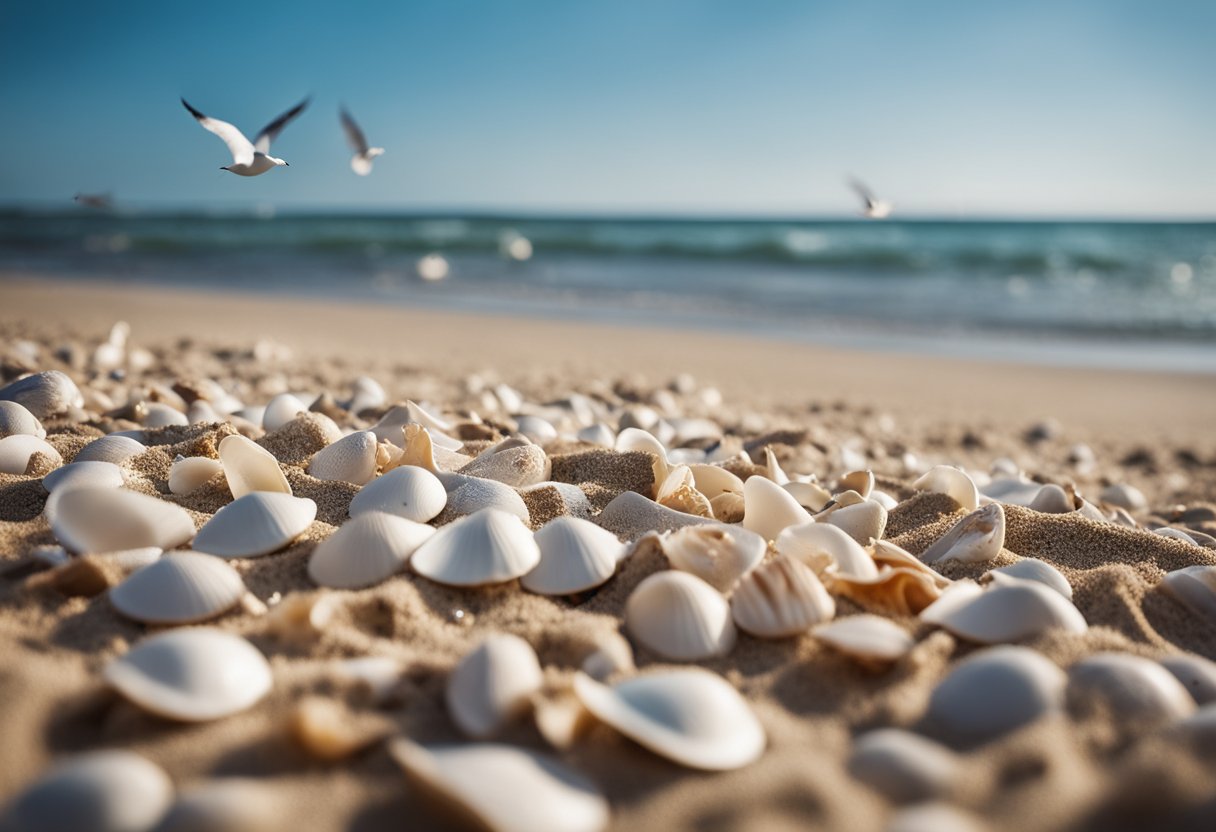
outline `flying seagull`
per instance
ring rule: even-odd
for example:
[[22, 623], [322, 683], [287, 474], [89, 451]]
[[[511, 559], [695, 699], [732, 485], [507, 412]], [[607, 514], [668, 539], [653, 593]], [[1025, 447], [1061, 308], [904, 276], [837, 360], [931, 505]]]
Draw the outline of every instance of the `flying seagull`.
[[370, 147], [361, 129], [344, 107], [340, 110], [340, 119], [348, 142], [355, 153], [351, 160], [350, 164], [353, 171], [360, 176], [366, 176], [371, 172], [373, 160], [384, 153], [384, 148]]
[[863, 183], [855, 178], [850, 178], [849, 185], [865, 203], [862, 214], [866, 217], [872, 219], [883, 219], [889, 216], [893, 208], [892, 204], [880, 199]]
[[206, 116], [197, 110], [182, 98], [182, 103], [203, 128], [220, 137], [226, 144], [233, 157], [233, 164], [220, 168], [241, 176], [257, 176], [277, 166], [288, 166], [287, 161], [268, 155], [271, 143], [281, 132], [310, 102], [306, 99], [268, 124], [257, 136], [253, 144], [232, 124]]

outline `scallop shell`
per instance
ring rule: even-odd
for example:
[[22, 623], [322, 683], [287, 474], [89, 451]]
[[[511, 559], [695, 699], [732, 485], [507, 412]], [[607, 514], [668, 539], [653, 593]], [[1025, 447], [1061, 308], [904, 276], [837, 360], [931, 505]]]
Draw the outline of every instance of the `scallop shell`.
[[328, 481], [342, 481], [357, 485], [365, 485], [375, 476], [377, 465], [376, 459], [377, 443], [375, 434], [369, 431], [359, 431], [348, 435], [323, 448], [314, 455], [307, 469], [308, 473], [317, 479]]
[[963, 563], [985, 562], [995, 558], [1001, 553], [1005, 537], [1005, 515], [1000, 503], [991, 503], [972, 512], [963, 518], [922, 553], [921, 560], [929, 565], [955, 559]]
[[272, 553], [288, 545], [311, 525], [316, 516], [317, 506], [311, 499], [294, 497], [289, 494], [265, 492], [252, 492], [223, 507], [199, 530], [193, 545], [196, 550], [226, 558], [255, 557]]
[[525, 523], [531, 522], [527, 506], [516, 490], [500, 482], [455, 473], [439, 472], [437, 476], [446, 492], [445, 516], [463, 517], [491, 509], [513, 515]]
[[436, 532], [434, 527], [382, 512], [373, 511], [362, 513], [342, 526], [313, 549], [308, 566], [309, 577], [320, 586], [342, 589], [355, 589], [376, 585], [403, 570], [413, 552]]
[[615, 571], [617, 563], [625, 556], [627, 548], [615, 535], [589, 521], [572, 517], [559, 517], [550, 521], [535, 533], [534, 538], [540, 552], [540, 563], [520, 579], [521, 585], [527, 590], [545, 595], [564, 595], [582, 592], [604, 584]]
[[45, 371], [21, 378], [0, 389], [0, 401], [12, 401], [21, 405], [35, 417], [41, 421], [64, 412], [72, 408], [81, 408], [84, 404], [83, 398], [75, 383], [64, 373], [57, 371]]
[[932, 692], [926, 717], [929, 723], [948, 736], [969, 744], [984, 743], [1051, 713], [1063, 712], [1067, 675], [1058, 667], [1036, 650], [1018, 646], [999, 646], [976, 652], [958, 664]]
[[775, 545], [778, 552], [798, 559], [817, 573], [828, 571], [851, 578], [870, 580], [878, 577], [878, 571], [872, 558], [847, 532], [831, 524], [810, 521], [785, 529], [777, 538]]
[[389, 753], [404, 770], [416, 789], [435, 795], [438, 804], [459, 815], [463, 824], [495, 832], [599, 832], [608, 826], [610, 819], [609, 804], [592, 783], [551, 756], [507, 745], [478, 743], [455, 746], [421, 746], [401, 737], [389, 743]]
[[281, 393], [270, 400], [263, 413], [262, 420], [262, 428], [268, 432], [279, 429], [291, 421], [300, 413], [308, 410], [307, 405], [294, 395], [290, 393]]
[[223, 471], [223, 465], [219, 460], [206, 457], [185, 457], [179, 456], [173, 463], [170, 468], [168, 480], [168, 487], [171, 493], [181, 496], [187, 496], [200, 488]]
[[810, 515], [788, 492], [772, 481], [760, 476], [751, 476], [744, 482], [745, 515], [743, 521], [744, 527], [760, 535], [767, 540], [773, 540], [787, 527], [805, 523], [810, 519]]
[[229, 564], [213, 556], [186, 551], [169, 553], [133, 573], [124, 581], [110, 590], [110, 602], [120, 613], [136, 621], [155, 624], [182, 624], [200, 622], [217, 616], [234, 607], [245, 594], [245, 587], [239, 575]]
[[291, 488], [276, 459], [272, 454], [248, 438], [238, 435], [229, 435], [220, 442], [218, 450], [227, 482], [235, 500], [254, 492], [267, 492], [292, 494]]
[[60, 543], [70, 550], [79, 553], [100, 553], [147, 547], [171, 549], [187, 542], [195, 535], [194, 522], [185, 510], [173, 504], [136, 492], [108, 487], [82, 487], [69, 489], [57, 496], [50, 527]]
[[786, 555], [780, 555], [743, 576], [733, 592], [730, 603], [733, 620], [738, 627], [751, 635], [764, 638], [783, 638], [805, 632], [815, 625], [831, 618], [835, 613], [835, 603], [814, 572], [798, 560]]
[[438, 583], [453, 586], [476, 586], [506, 582], [525, 575], [540, 562], [540, 552], [532, 534], [518, 517], [496, 509], [482, 509], [441, 529], [414, 552], [410, 562], [414, 571]]
[[1216, 622], [1216, 566], [1194, 565], [1168, 572], [1160, 584], [1164, 590], [1210, 622]]
[[907, 631], [888, 619], [872, 614], [856, 614], [816, 627], [813, 632], [814, 636], [835, 649], [867, 664], [884, 665], [897, 661], [910, 652], [916, 643]]
[[958, 637], [984, 644], [1013, 642], [1035, 637], [1055, 628], [1071, 633], [1082, 633], [1089, 629], [1080, 611], [1058, 592], [1038, 582], [1012, 579], [1006, 582], [996, 584], [961, 601], [948, 593], [920, 613], [921, 619], [945, 628]]
[[712, 525], [689, 526], [667, 534], [661, 541], [663, 552], [675, 568], [695, 575], [708, 583], [720, 592], [728, 592], [746, 575], [762, 561], [767, 551], [767, 544], [760, 536], [745, 529], [716, 524]]
[[515, 488], [519, 488], [548, 480], [552, 467], [550, 460], [541, 447], [534, 444], [525, 444], [481, 455], [458, 470], [459, 474], [497, 481]]
[[608, 687], [581, 673], [575, 675], [574, 689], [581, 702], [595, 717], [651, 751], [690, 768], [711, 771], [735, 770], [752, 763], [764, 753], [766, 738], [763, 728], [742, 696], [720, 676], [698, 668], [689, 668], [653, 673], [621, 681]]
[[53, 467], [59, 467], [63, 461], [61, 456], [55, 448], [44, 440], [30, 434], [14, 434], [0, 439], [0, 473], [23, 475], [27, 473], [33, 456], [39, 454], [47, 458]]
[[543, 682], [540, 664], [535, 652], [525, 640], [511, 634], [495, 634], [488, 637], [462, 658], [448, 678], [446, 689], [446, 701], [449, 714], [461, 731], [471, 738], [486, 739], [498, 732], [507, 722], [527, 710], [534, 695], [540, 691]]
[[125, 750], [106, 750], [84, 753], [61, 762], [14, 798], [3, 815], [4, 829], [18, 832], [151, 832], [173, 801], [173, 782], [160, 767], [139, 755]]
[[963, 470], [949, 466], [939, 465], [934, 467], [914, 482], [913, 486], [916, 490], [947, 494], [967, 511], [973, 511], [979, 507], [979, 493], [974, 481]]
[[666, 658], [678, 661], [695, 661], [727, 655], [735, 644], [736, 634], [728, 603], [713, 587], [691, 574], [674, 570], [653, 573], [638, 584], [626, 602], [625, 623], [630, 633], [650, 650]]
[[14, 401], [0, 400], [0, 438], [15, 435], [30, 435], [45, 440], [46, 432], [39, 420], [22, 405]]
[[612, 500], [594, 520], [597, 524], [619, 536], [632, 540], [651, 531], [663, 532], [672, 531], [687, 526], [713, 524], [712, 520], [687, 514], [665, 507], [633, 491], [624, 491]]
[[1012, 579], [1037, 581], [1060, 593], [1063, 597], [1071, 601], [1073, 594], [1072, 588], [1066, 578], [1056, 569], [1044, 561], [1031, 558], [1025, 558], [1013, 564], [988, 572], [993, 581], [998, 583]]
[[1202, 706], [1216, 702], [1216, 663], [1200, 656], [1191, 654], [1182, 654], [1163, 658], [1159, 663], [1173, 675], [1187, 690], [1198, 705]]
[[963, 775], [964, 769], [958, 756], [947, 747], [912, 732], [898, 728], [882, 728], [868, 732], [855, 739], [847, 769], [854, 778], [875, 790], [894, 803], [912, 803], [949, 797]]
[[1070, 708], [1080, 713], [1105, 712], [1120, 725], [1159, 726], [1185, 718], [1196, 710], [1196, 702], [1179, 680], [1168, 670], [1152, 660], [1124, 653], [1105, 652], [1089, 655], [1070, 667], [1067, 695]]
[[264, 656], [246, 640], [234, 634], [207, 627], [170, 630], [144, 639], [124, 655], [111, 661], [103, 671], [104, 679], [126, 697], [149, 712], [171, 719], [187, 722], [201, 722], [225, 717], [247, 709], [263, 698], [272, 686], [271, 670]]
[[349, 511], [352, 518], [369, 511], [380, 511], [396, 515], [415, 522], [426, 523], [443, 511], [448, 499], [447, 493], [442, 482], [428, 470], [414, 466], [403, 466], [391, 470], [364, 486], [352, 499]]
[[118, 464], [129, 458], [143, 453], [149, 449], [138, 441], [127, 436], [111, 434], [92, 441], [78, 452], [73, 461], [77, 462], [92, 461], [104, 461]]
[[274, 788], [255, 779], [223, 778], [203, 782], [180, 791], [166, 817], [155, 828], [155, 832], [269, 832], [279, 832], [285, 809]]
[[74, 462], [51, 471], [42, 479], [42, 486], [49, 494], [68, 489], [89, 486], [115, 488], [121, 488], [125, 482], [125, 476], [121, 468], [113, 463], [97, 461], [88, 461], [84, 462]]
[[[814, 519], [821, 524], [829, 524], [841, 529], [861, 545], [867, 545], [873, 540], [881, 539], [887, 523], [887, 511], [880, 503], [863, 499], [853, 491], [844, 493], [857, 496], [857, 501], [846, 504], [831, 505], [815, 515]], [[843, 495], [837, 495], [838, 502]]]

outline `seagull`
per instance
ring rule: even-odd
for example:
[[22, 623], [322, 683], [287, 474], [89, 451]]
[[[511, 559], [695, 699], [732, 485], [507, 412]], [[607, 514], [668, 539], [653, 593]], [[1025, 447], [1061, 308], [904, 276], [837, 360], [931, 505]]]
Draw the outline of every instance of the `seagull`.
[[362, 131], [347, 110], [343, 107], [340, 111], [340, 119], [348, 142], [355, 152], [350, 163], [352, 170], [360, 176], [366, 176], [371, 172], [373, 159], [385, 152], [383, 148], [369, 147], [366, 139]]
[[268, 155], [270, 144], [279, 134], [310, 102], [306, 99], [268, 124], [252, 143], [232, 124], [205, 116], [182, 98], [182, 103], [204, 129], [220, 137], [226, 144], [233, 157], [233, 164], [220, 168], [241, 176], [257, 176], [275, 167], [289, 165], [286, 161]]
[[893, 208], [892, 204], [878, 198], [866, 185], [855, 178], [850, 178], [849, 185], [866, 204], [862, 212], [865, 217], [872, 219], [883, 219], [889, 216]]

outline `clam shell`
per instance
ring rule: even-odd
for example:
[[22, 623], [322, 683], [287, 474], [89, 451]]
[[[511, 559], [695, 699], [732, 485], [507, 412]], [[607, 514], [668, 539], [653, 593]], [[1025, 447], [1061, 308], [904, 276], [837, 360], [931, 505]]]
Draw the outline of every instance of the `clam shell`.
[[348, 435], [318, 451], [313, 457], [307, 469], [308, 473], [317, 479], [328, 481], [341, 481], [359, 485], [367, 484], [375, 475], [377, 466], [376, 458], [377, 442], [375, 434], [369, 431], [360, 431]]
[[932, 468], [912, 484], [916, 490], [947, 494], [967, 511], [973, 511], [979, 507], [979, 493], [974, 481], [963, 470], [949, 466], [939, 465]]
[[932, 692], [926, 717], [929, 723], [950, 737], [967, 744], [978, 744], [996, 738], [1048, 714], [1063, 711], [1067, 677], [1061, 669], [1034, 649], [1017, 646], [999, 646], [977, 652], [960, 662]]
[[1152, 660], [1124, 653], [1104, 652], [1087, 656], [1069, 668], [1067, 698], [1071, 709], [1082, 714], [1098, 711], [1108, 713], [1119, 725], [1159, 726], [1185, 718], [1196, 710], [1196, 702], [1179, 680], [1168, 670]]
[[265, 409], [262, 416], [262, 428], [268, 432], [279, 429], [291, 421], [300, 413], [308, 410], [307, 405], [294, 395], [290, 393], [281, 393], [270, 400]]
[[461, 731], [473, 739], [486, 739], [498, 732], [509, 721], [528, 709], [532, 698], [541, 688], [543, 681], [541, 668], [535, 652], [525, 640], [511, 634], [496, 634], [488, 637], [462, 658], [448, 678], [446, 689], [446, 701], [449, 714]]
[[690, 768], [712, 771], [723, 771], [742, 768], [763, 755], [766, 739], [763, 728], [742, 696], [720, 676], [698, 668], [689, 668], [653, 673], [621, 681], [608, 687], [581, 673], [575, 675], [574, 689], [581, 702], [595, 717], [651, 751]]
[[1216, 622], [1216, 566], [1192, 565], [1167, 573], [1161, 583], [1162, 588], [1209, 622]]
[[1216, 663], [1200, 656], [1191, 654], [1182, 654], [1161, 659], [1160, 664], [1178, 679], [1191, 695], [1197, 704], [1201, 706], [1216, 702]]
[[762, 561], [767, 551], [767, 543], [760, 536], [745, 529], [716, 524], [712, 525], [689, 526], [667, 534], [661, 541], [663, 552], [675, 568], [695, 575], [708, 583], [720, 592], [728, 592], [746, 575]]
[[254, 492], [269, 492], [291, 494], [291, 488], [275, 457], [250, 439], [239, 435], [229, 435], [220, 442], [218, 450], [227, 482], [235, 500]]
[[1071, 633], [1082, 633], [1089, 629], [1080, 611], [1058, 592], [1039, 582], [1011, 579], [1005, 582], [998, 583], [963, 600], [948, 593], [920, 613], [921, 619], [945, 628], [958, 637], [984, 644], [1013, 642], [1035, 637], [1053, 629], [1059, 629]]
[[63, 461], [61, 456], [55, 448], [44, 440], [30, 434], [14, 434], [0, 439], [0, 473], [23, 475], [27, 473], [32, 457], [36, 454], [40, 454], [47, 458], [53, 467], [59, 467]]
[[464, 824], [494, 832], [599, 832], [608, 826], [610, 819], [609, 804], [592, 783], [551, 756], [507, 745], [479, 743], [456, 746], [422, 746], [402, 738], [389, 743], [389, 753], [403, 769], [416, 788], [434, 795], [444, 807], [459, 814]]
[[620, 537], [632, 540], [652, 531], [667, 532], [688, 526], [712, 524], [712, 520], [681, 512], [663, 506], [633, 491], [624, 491], [611, 500], [596, 518], [594, 522]]
[[159, 428], [169, 426], [184, 426], [189, 424], [189, 420], [185, 414], [162, 402], [148, 402], [143, 404], [144, 414], [141, 423], [146, 428]]
[[752, 635], [764, 638], [783, 638], [805, 632], [815, 625], [831, 618], [835, 613], [835, 603], [813, 571], [798, 560], [785, 555], [781, 555], [771, 561], [761, 565], [743, 576], [735, 588], [730, 601], [733, 620], [739, 628]]
[[798, 559], [817, 573], [828, 571], [858, 579], [873, 580], [879, 575], [873, 559], [848, 533], [834, 525], [809, 521], [786, 529], [777, 537], [775, 545], [778, 552]]
[[87, 445], [78, 452], [73, 461], [77, 462], [92, 461], [104, 461], [118, 464], [131, 457], [144, 453], [148, 448], [138, 441], [127, 436], [111, 434], [97, 439]]
[[458, 473], [465, 475], [498, 481], [514, 488], [519, 488], [548, 480], [552, 466], [548, 457], [539, 445], [526, 444], [521, 446], [512, 447], [479, 456], [460, 469]]
[[180, 791], [166, 817], [155, 828], [155, 832], [281, 832], [284, 809], [274, 788], [254, 779], [224, 778], [207, 781]]
[[540, 552], [540, 563], [520, 579], [521, 585], [527, 590], [545, 595], [566, 595], [585, 591], [601, 585], [609, 579], [615, 571], [617, 563], [626, 555], [627, 548], [615, 535], [589, 521], [572, 517], [559, 517], [550, 521], [535, 533], [534, 538]]
[[629, 632], [647, 648], [666, 658], [678, 661], [696, 661], [726, 655], [735, 646], [736, 634], [728, 603], [717, 590], [692, 574], [674, 570], [653, 573], [638, 584], [626, 602], [625, 623]]
[[182, 496], [191, 494], [223, 471], [223, 465], [219, 460], [206, 457], [183, 457], [179, 456], [173, 463], [170, 468], [168, 480], [168, 487], [171, 493]]
[[897, 728], [883, 728], [867, 732], [855, 740], [848, 764], [850, 774], [894, 803], [912, 803], [949, 797], [964, 772], [959, 757], [947, 747], [912, 732]]
[[60, 543], [70, 550], [79, 553], [100, 553], [147, 547], [171, 549], [189, 541], [195, 533], [193, 520], [183, 508], [156, 498], [124, 489], [92, 486], [68, 489], [57, 496], [50, 527]]
[[194, 552], [184, 551], [169, 553], [133, 573], [121, 583], [110, 590], [110, 602], [120, 613], [136, 621], [155, 624], [182, 624], [200, 622], [218, 616], [235, 606], [245, 594], [245, 586], [238, 573], [228, 564], [219, 558]]
[[15, 435], [30, 435], [45, 440], [46, 432], [39, 420], [22, 405], [14, 401], [0, 400], [0, 438]]
[[540, 562], [540, 552], [532, 534], [518, 517], [495, 509], [482, 509], [441, 529], [414, 552], [410, 563], [415, 572], [438, 583], [453, 586], [476, 586], [506, 582], [525, 575]]
[[247, 709], [260, 700], [272, 687], [270, 664], [256, 648], [240, 636], [208, 627], [170, 630], [144, 639], [123, 656], [111, 661], [103, 671], [104, 679], [126, 697], [149, 712], [171, 719], [187, 722], [199, 722], [221, 718]]
[[963, 563], [985, 562], [993, 559], [999, 555], [1004, 544], [1005, 532], [1005, 512], [999, 503], [991, 503], [972, 512], [963, 518], [922, 553], [921, 560], [929, 565], [953, 559]]
[[1073, 593], [1071, 586], [1065, 577], [1056, 569], [1044, 561], [1031, 558], [1025, 558], [1008, 566], [993, 570], [988, 573], [995, 582], [999, 583], [1013, 579], [1036, 581], [1041, 583], [1060, 593], [1063, 597], [1071, 601]]
[[426, 523], [443, 511], [448, 499], [447, 493], [442, 482], [428, 470], [414, 466], [403, 466], [391, 470], [364, 486], [352, 499], [349, 511], [352, 518], [369, 511], [380, 511], [396, 515], [415, 522]]
[[83, 408], [84, 402], [81, 393], [70, 377], [60, 371], [45, 371], [19, 379], [0, 389], [0, 401], [12, 401], [21, 405], [40, 421], [64, 412], [71, 408]]
[[308, 566], [309, 577], [318, 585], [337, 589], [355, 589], [376, 585], [403, 570], [411, 554], [436, 532], [433, 527], [387, 513], [373, 511], [362, 513], [342, 526], [313, 549]]
[[124, 750], [105, 750], [81, 754], [60, 763], [14, 798], [3, 815], [4, 829], [18, 832], [151, 832], [173, 801], [173, 785], [167, 774], [158, 766], [138, 754]]
[[744, 483], [745, 512], [743, 522], [744, 527], [760, 535], [767, 540], [773, 540], [787, 527], [806, 523], [810, 518], [808, 512], [786, 491], [779, 485], [770, 480], [760, 476], [751, 476]]
[[813, 633], [816, 638], [843, 653], [867, 663], [885, 664], [897, 661], [910, 652], [916, 643], [908, 632], [888, 619], [868, 613], [848, 616], [815, 628]]
[[[841, 529], [861, 545], [867, 545], [873, 540], [881, 539], [887, 523], [887, 511], [880, 503], [859, 498], [855, 503], [831, 506], [816, 514], [814, 519], [821, 524], [829, 524]], [[854, 496], [857, 492], [845, 492]], [[838, 495], [837, 500], [843, 495]]]
[[272, 553], [286, 546], [309, 527], [316, 517], [317, 505], [311, 499], [294, 497], [289, 494], [265, 492], [252, 492], [223, 507], [199, 530], [193, 545], [196, 550], [226, 558], [255, 557]]
[[97, 461], [87, 461], [85, 462], [74, 462], [51, 471], [42, 480], [43, 487], [49, 494], [71, 488], [91, 486], [114, 488], [121, 488], [125, 482], [125, 477], [121, 468], [113, 463]]
[[445, 513], [458, 517], [469, 516], [479, 511], [492, 509], [512, 515], [526, 523], [530, 522], [530, 517], [527, 507], [519, 493], [509, 486], [499, 482], [455, 473], [439, 472], [437, 476], [446, 491]]

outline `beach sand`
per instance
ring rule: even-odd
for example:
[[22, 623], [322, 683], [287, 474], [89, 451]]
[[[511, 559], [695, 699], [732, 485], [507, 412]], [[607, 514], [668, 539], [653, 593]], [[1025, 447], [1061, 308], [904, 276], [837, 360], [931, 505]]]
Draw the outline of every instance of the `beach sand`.
[[[982, 472], [1006, 456], [1037, 482], [1070, 484], [1091, 501], [1112, 482], [1134, 485], [1148, 498], [1137, 528], [1008, 506], [1005, 548], [993, 563], [940, 566], [947, 579], [980, 578], [987, 569], [1034, 557], [1050, 562], [1067, 578], [1089, 629], [1083, 633], [1049, 632], [1023, 642], [1065, 669], [1087, 656], [1111, 650], [1157, 659], [1185, 652], [1216, 660], [1216, 622], [1174, 599], [1159, 586], [1165, 573], [1192, 565], [1216, 566], [1216, 551], [1149, 532], [1161, 524], [1216, 535], [1216, 387], [1208, 377], [1040, 367], [847, 351], [705, 333], [579, 324], [244, 295], [41, 280], [0, 276], [0, 334], [5, 382], [24, 371], [59, 369], [124, 406], [129, 389], [153, 379], [188, 391], [201, 377], [234, 382], [249, 405], [289, 390], [348, 396], [356, 376], [372, 376], [394, 400], [424, 401], [455, 422], [475, 410], [486, 418], [474, 450], [510, 427], [506, 414], [487, 411], [484, 391], [505, 382], [531, 403], [552, 402], [578, 391], [619, 409], [649, 404], [714, 421], [759, 463], [770, 446], [786, 471], [834, 481], [859, 454], [899, 505], [890, 510], [885, 537], [917, 556], [965, 513], [945, 495], [914, 495], [912, 468], [947, 462]], [[232, 562], [258, 599], [332, 597], [334, 615], [321, 632], [288, 637], [273, 631], [272, 617], [237, 609], [211, 623], [246, 637], [269, 657], [275, 678], [271, 694], [249, 710], [214, 722], [184, 725], [151, 716], [104, 687], [101, 668], [155, 629], [118, 616], [98, 587], [71, 587], [48, 571], [0, 576], [1, 803], [43, 773], [52, 762], [92, 748], [128, 748], [161, 765], [180, 790], [217, 778], [246, 778], [278, 829], [442, 828], [449, 819], [420, 798], [379, 741], [335, 763], [315, 759], [291, 735], [290, 714], [306, 696], [344, 703], [354, 731], [402, 733], [422, 743], [464, 741], [444, 708], [444, 687], [453, 665], [489, 632], [514, 632], [536, 648], [549, 690], [561, 690], [591, 650], [623, 629], [624, 602], [640, 581], [669, 564], [645, 542], [606, 585], [576, 602], [526, 593], [515, 583], [475, 590], [446, 588], [410, 573], [358, 591], [317, 590], [305, 571], [312, 548], [343, 522], [356, 486], [315, 480], [303, 468], [325, 442], [308, 416], [260, 439], [283, 464], [295, 493], [317, 501], [317, 521], [283, 553]], [[884, 829], [902, 808], [849, 774], [853, 738], [879, 726], [905, 726], [955, 748], [959, 772], [942, 798], [977, 829], [1212, 828], [1216, 814], [1216, 761], [1211, 740], [1088, 707], [1051, 715], [977, 747], [924, 720], [930, 694], [951, 669], [981, 648], [910, 616], [883, 612], [917, 640], [912, 652], [888, 669], [865, 668], [809, 636], [767, 641], [743, 634], [727, 657], [699, 662], [739, 689], [764, 726], [769, 743], [761, 759], [734, 772], [694, 772], [647, 751], [600, 724], [556, 754], [602, 789], [612, 807], [612, 829]], [[232, 427], [167, 427], [146, 433], [149, 450], [125, 463], [129, 488], [181, 504], [199, 526], [231, 498], [220, 480], [185, 498], [167, 493], [166, 478], [174, 454], [215, 456], [215, 445]], [[650, 491], [647, 464], [561, 440], [547, 447], [557, 477], [581, 486], [597, 509], [623, 490]], [[36, 472], [0, 475], [0, 570], [55, 540], [41, 514], [46, 496]], [[91, 352], [118, 319], [131, 324], [131, 347], [148, 350], [149, 367], [119, 380], [94, 374]], [[387, 701], [376, 702], [335, 673], [337, 660], [372, 655], [397, 659], [404, 670]], [[68, 463], [92, 437], [134, 426], [126, 412], [81, 423], [47, 419], [48, 440]], [[549, 747], [530, 718], [513, 721], [499, 739], [542, 751]], [[633, 642], [638, 668], [647, 671], [671, 665]], [[837, 617], [863, 611], [860, 605], [838, 596]], [[1093, 450], [1094, 463], [1077, 462], [1079, 443]], [[533, 522], [555, 505], [533, 500]]]

